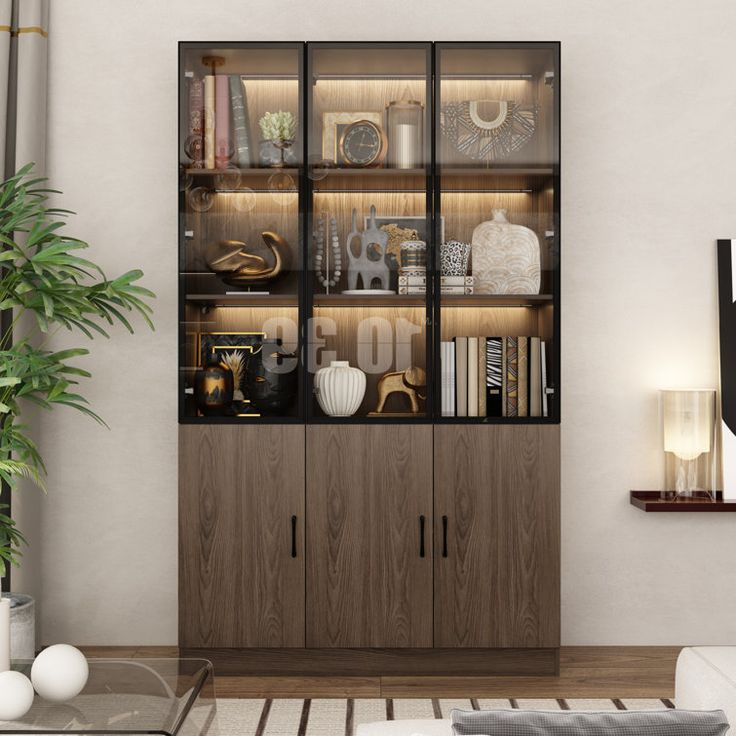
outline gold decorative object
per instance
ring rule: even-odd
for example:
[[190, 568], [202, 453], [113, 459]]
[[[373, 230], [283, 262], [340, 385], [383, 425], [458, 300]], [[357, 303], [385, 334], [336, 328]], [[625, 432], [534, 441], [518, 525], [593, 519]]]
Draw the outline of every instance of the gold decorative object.
[[400, 259], [401, 243], [407, 241], [415, 241], [420, 240], [419, 235], [417, 230], [413, 228], [404, 228], [399, 226], [394, 223], [390, 223], [379, 226], [381, 230], [388, 233], [389, 237], [387, 247], [387, 252], [395, 256], [398, 263]]
[[244, 353], [238, 350], [230, 352], [225, 352], [222, 358], [222, 363], [230, 369], [233, 375], [234, 393], [234, 400], [243, 400], [244, 396], [242, 391], [241, 386], [245, 365], [245, 358]]
[[248, 286], [263, 282], [275, 280], [289, 269], [291, 252], [287, 241], [275, 232], [265, 231], [260, 235], [273, 256], [273, 264], [269, 265], [264, 257], [249, 252], [246, 242], [235, 240], [225, 240], [210, 244], [205, 251], [205, 260], [209, 268], [220, 276], [226, 284], [234, 286]]
[[386, 373], [380, 378], [377, 386], [378, 404], [374, 414], [383, 414], [385, 403], [389, 395], [393, 393], [402, 393], [409, 397], [412, 414], [418, 414], [420, 410], [420, 400], [426, 399], [426, 372], [420, 367], [411, 367], [403, 371]]

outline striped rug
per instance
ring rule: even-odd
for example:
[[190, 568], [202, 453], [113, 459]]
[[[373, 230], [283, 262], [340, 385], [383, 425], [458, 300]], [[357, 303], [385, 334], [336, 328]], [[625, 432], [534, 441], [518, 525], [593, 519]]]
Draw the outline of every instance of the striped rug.
[[667, 699], [487, 699], [479, 698], [463, 699], [398, 698], [386, 699], [217, 699], [217, 712], [220, 736], [353, 736], [358, 724], [385, 720], [435, 718], [449, 718], [452, 709], [504, 709], [509, 708], [547, 710], [647, 710], [673, 708], [673, 703]]

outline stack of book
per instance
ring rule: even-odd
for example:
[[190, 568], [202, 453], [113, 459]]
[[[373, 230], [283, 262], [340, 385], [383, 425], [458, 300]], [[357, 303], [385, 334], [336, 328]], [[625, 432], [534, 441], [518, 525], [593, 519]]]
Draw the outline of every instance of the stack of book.
[[548, 417], [548, 396], [554, 391], [548, 385], [550, 344], [537, 336], [497, 337], [459, 336], [441, 343], [441, 408], [443, 416], [470, 417]]
[[420, 269], [411, 269], [415, 272], [410, 275], [402, 274], [403, 268], [399, 271], [398, 283], [400, 295], [424, 295], [426, 292], [426, 271], [424, 275], [417, 274]]
[[473, 294], [474, 282], [474, 278], [471, 274], [470, 276], [441, 276], [441, 294], [468, 295]]
[[188, 92], [189, 113], [187, 137], [185, 148], [192, 168], [223, 169], [233, 165], [243, 168], [253, 165], [252, 144], [249, 123], [247, 100], [241, 75], [208, 75], [202, 78], [191, 75], [189, 79]]

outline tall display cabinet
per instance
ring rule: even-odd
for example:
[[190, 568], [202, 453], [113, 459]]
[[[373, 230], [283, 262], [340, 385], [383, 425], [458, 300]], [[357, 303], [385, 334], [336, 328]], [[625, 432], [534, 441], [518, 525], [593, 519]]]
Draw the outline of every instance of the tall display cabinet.
[[[560, 392], [559, 43], [180, 43], [179, 248], [180, 565], [179, 608], [180, 648], [212, 657], [222, 671], [268, 673], [554, 673], [558, 668], [559, 620]], [[346, 361], [365, 375], [365, 394], [345, 417], [331, 410], [323, 370], [333, 361]], [[221, 381], [218, 360], [235, 368], [220, 406], [204, 401], [207, 380]], [[286, 126], [283, 138], [274, 137], [274, 121]], [[367, 230], [365, 254], [356, 247]]]

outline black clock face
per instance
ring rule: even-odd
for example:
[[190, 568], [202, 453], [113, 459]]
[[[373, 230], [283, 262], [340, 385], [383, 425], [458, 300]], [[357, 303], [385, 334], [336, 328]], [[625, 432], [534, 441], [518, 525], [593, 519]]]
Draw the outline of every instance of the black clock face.
[[379, 127], [368, 121], [359, 121], [350, 125], [345, 129], [340, 146], [342, 155], [348, 165], [361, 166], [369, 166], [378, 160], [383, 150], [383, 136]]

